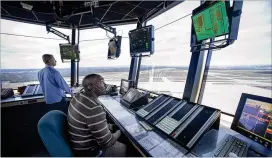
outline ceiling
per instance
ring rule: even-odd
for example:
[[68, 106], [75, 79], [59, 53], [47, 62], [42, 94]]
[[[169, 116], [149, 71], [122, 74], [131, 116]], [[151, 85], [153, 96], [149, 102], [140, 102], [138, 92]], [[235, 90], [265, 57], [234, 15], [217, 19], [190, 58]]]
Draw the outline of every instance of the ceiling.
[[[44, 25], [49, 24], [56, 27], [65, 28], [70, 28], [74, 25], [76, 27], [80, 29], [85, 29], [97, 27], [94, 24], [94, 17], [100, 22], [107, 25], [123, 25], [128, 24], [137, 23], [138, 19], [144, 19], [149, 20], [155, 17], [173, 7], [179, 4], [184, 1], [145, 1], [147, 0], [139, 1], [96, 1], [91, 1], [1, 1], [1, 19], [11, 20], [16, 21], [35, 24]], [[94, 5], [91, 8], [90, 4]]]

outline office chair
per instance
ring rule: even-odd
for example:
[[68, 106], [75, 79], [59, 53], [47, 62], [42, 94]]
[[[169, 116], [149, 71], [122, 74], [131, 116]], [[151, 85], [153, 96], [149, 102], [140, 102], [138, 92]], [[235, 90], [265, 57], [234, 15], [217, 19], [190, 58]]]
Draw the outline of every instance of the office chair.
[[[41, 138], [47, 150], [52, 157], [73, 157], [74, 155], [68, 141], [68, 134], [67, 117], [64, 113], [58, 110], [54, 110], [47, 113], [39, 120], [38, 125], [38, 131]], [[102, 151], [99, 151], [97, 157], [102, 155]]]

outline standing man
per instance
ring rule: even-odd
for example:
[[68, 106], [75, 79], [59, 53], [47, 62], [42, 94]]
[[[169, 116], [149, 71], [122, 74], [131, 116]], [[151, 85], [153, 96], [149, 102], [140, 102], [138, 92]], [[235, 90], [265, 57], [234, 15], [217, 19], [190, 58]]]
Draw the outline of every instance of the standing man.
[[61, 75], [60, 72], [55, 69], [54, 66], [56, 66], [56, 61], [53, 55], [49, 54], [44, 54], [42, 57], [44, 64], [45, 62], [45, 67], [41, 70], [38, 73], [38, 77], [44, 96], [46, 103], [51, 105], [50, 109], [60, 109], [65, 113], [67, 113], [67, 103], [65, 97], [65, 91], [69, 93], [73, 96], [73, 93], [66, 82]]
[[118, 129], [114, 134], [109, 129], [109, 125], [106, 118], [106, 113], [98, 99], [99, 96], [106, 94], [106, 90], [104, 80], [100, 75], [93, 74], [85, 76], [82, 83], [84, 90], [79, 92], [74, 96], [69, 105], [67, 118], [68, 122], [68, 131], [72, 145], [73, 150], [76, 157], [88, 157], [95, 156], [91, 154], [97, 149], [103, 149], [103, 156], [108, 157], [122, 157], [126, 156], [126, 146], [116, 140], [122, 135]]

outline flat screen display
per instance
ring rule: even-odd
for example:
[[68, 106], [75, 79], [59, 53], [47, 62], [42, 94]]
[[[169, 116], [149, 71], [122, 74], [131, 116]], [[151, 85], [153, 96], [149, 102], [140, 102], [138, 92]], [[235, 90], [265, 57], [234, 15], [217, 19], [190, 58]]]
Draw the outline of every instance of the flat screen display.
[[122, 81], [121, 82], [121, 87], [120, 87], [122, 92], [126, 93], [128, 90], [129, 86], [129, 82], [128, 82], [124, 80]]
[[145, 108], [145, 111], [149, 112], [160, 105], [160, 103], [164, 102], [168, 97], [167, 96], [163, 96], [161, 97], [152, 103], [152, 104]]
[[110, 40], [108, 44], [108, 59], [114, 59], [119, 57], [121, 52], [121, 41], [122, 37], [120, 36], [116, 36], [116, 37]]
[[130, 90], [125, 96], [124, 99], [129, 102], [131, 103], [133, 100], [135, 96], [134, 91]]
[[251, 99], [247, 98], [242, 113], [240, 119], [239, 117], [238, 128], [239, 128], [248, 132], [253, 136], [256, 137], [254, 136], [260, 137], [266, 141], [272, 143], [272, 104], [270, 103], [265, 102]]
[[196, 35], [198, 41], [199, 41], [227, 34], [229, 33], [229, 25], [228, 18], [226, 10], [226, 6], [225, 2], [221, 1], [218, 1], [207, 8], [196, 14], [192, 16], [192, 21], [193, 25]]
[[172, 118], [178, 121], [182, 119], [194, 106], [195, 105], [190, 104], [186, 104], [172, 116]]
[[35, 86], [36, 85], [31, 85], [33, 86], [29, 86], [26, 92], [26, 94], [32, 94], [34, 92]]
[[42, 95], [43, 94], [42, 87], [41, 86], [37, 86], [38, 90], [37, 89], [36, 95]]
[[271, 98], [260, 96], [244, 93], [242, 93], [233, 121], [231, 127], [231, 129], [251, 139], [267, 148], [272, 150], [272, 98]]
[[60, 44], [60, 49], [61, 59], [64, 60], [64, 59], [69, 60], [74, 60], [79, 59], [79, 53], [77, 45], [64, 44]]
[[187, 126], [179, 135], [176, 139], [183, 143], [185, 145], [187, 145], [190, 141], [200, 129], [206, 122], [211, 116], [215, 111], [215, 110], [208, 108], [204, 108]]
[[148, 26], [147, 26], [140, 29], [133, 30], [129, 32], [130, 48], [131, 54], [134, 54], [146, 52], [153, 52], [154, 50], [154, 43], [153, 39], [154, 29], [152, 25]]
[[150, 118], [149, 117], [148, 121], [153, 124], [155, 122], [162, 116], [168, 112], [169, 112], [170, 109], [177, 104], [180, 100], [176, 99], [173, 100], [169, 103], [166, 105], [160, 110]]

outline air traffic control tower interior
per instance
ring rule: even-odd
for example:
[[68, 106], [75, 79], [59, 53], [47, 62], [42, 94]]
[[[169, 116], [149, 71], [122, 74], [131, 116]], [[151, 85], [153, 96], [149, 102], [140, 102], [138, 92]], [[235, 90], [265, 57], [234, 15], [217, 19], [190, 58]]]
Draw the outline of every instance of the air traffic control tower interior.
[[[234, 45], [239, 41], [239, 34], [240, 22], [243, 18], [243, 0], [231, 1], [227, 0], [215, 1], [199, 1], [199, 6], [191, 10], [190, 17], [190, 52], [190, 63], [184, 88], [183, 96], [175, 96], [168, 93], [152, 91], [139, 86], [139, 77], [143, 70], [141, 66], [142, 60], [149, 59], [156, 55], [156, 36], [161, 32], [156, 32], [157, 27], [147, 22], [186, 2], [182, 0], [178, 1], [105, 1], [90, 0], [92, 1], [1, 1], [1, 20], [13, 21], [35, 25], [44, 27], [44, 31], [63, 39], [67, 43], [59, 43], [59, 55], [62, 63], [68, 63], [70, 72], [69, 84], [75, 94], [83, 90], [82, 84], [79, 82], [80, 64], [84, 56], [80, 49], [80, 32], [90, 29], [101, 29], [112, 36], [108, 39], [107, 51], [103, 53], [108, 62], [117, 61], [126, 53], [130, 55], [130, 66], [126, 73], [127, 77], [122, 79], [116, 84], [107, 84], [107, 94], [98, 98], [107, 114], [107, 119], [115, 124], [128, 141], [129, 145], [134, 149], [131, 156], [166, 157], [272, 157], [272, 99], [261, 94], [255, 94], [245, 91], [241, 94], [240, 99], [236, 104], [237, 108], [234, 115], [213, 106], [206, 105], [202, 101], [212, 58], [213, 51], [217, 53]], [[23, 157], [27, 156], [59, 156], [64, 157], [73, 156], [73, 153], [67, 153], [71, 147], [68, 138], [63, 134], [59, 134], [59, 127], [52, 127], [52, 135], [46, 138], [47, 140], [42, 139], [38, 123], [41, 118], [53, 110], [63, 111], [67, 114], [68, 107], [73, 97], [66, 92], [67, 105], [53, 107], [45, 103], [44, 92], [40, 84], [29, 84], [16, 89], [4, 87], [1, 81], [1, 156]], [[129, 30], [127, 35], [117, 33], [115, 26], [136, 24], [136, 28]], [[128, 39], [129, 52], [122, 51], [121, 46], [127, 44], [122, 41]], [[71, 36], [65, 34], [57, 29], [71, 29]], [[228, 117], [232, 118], [227, 126], [222, 117]], [[61, 129], [64, 134], [68, 134], [67, 124]], [[59, 142], [53, 137], [58, 137], [64, 142]], [[165, 62], [172, 61], [165, 58]], [[1, 58], [2, 62], [6, 58]]]

